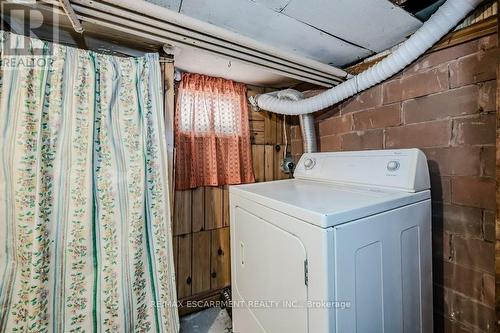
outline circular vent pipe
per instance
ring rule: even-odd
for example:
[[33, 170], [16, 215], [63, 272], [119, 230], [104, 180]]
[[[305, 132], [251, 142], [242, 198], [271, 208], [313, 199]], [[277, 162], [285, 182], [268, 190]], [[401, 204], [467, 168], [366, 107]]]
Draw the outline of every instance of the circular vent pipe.
[[281, 114], [292, 115], [301, 115], [318, 111], [344, 100], [383, 81], [389, 78], [403, 69], [423, 54], [453, 28], [471, 11], [483, 0], [447, 0], [422, 26], [407, 40], [403, 43], [390, 55], [375, 65], [365, 71], [322, 93], [306, 99], [295, 100], [279, 97], [279, 92], [259, 95], [250, 101], [261, 109]]
[[[317, 152], [317, 147], [314, 117], [312, 114], [304, 114], [299, 116], [300, 126], [302, 135], [303, 143], [303, 149], [305, 153], [310, 153]], [[276, 97], [281, 100], [285, 100], [298, 101], [304, 99], [304, 93], [291, 89], [285, 89], [275, 93]]]

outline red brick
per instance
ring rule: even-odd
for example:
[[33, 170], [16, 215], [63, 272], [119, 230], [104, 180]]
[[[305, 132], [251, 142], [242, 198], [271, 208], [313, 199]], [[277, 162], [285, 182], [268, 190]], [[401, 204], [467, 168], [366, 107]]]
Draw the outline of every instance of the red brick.
[[446, 261], [436, 261], [433, 264], [434, 282], [446, 287], [454, 290], [480, 301], [482, 300], [483, 292], [483, 273], [472, 269], [468, 268]]
[[479, 102], [479, 88], [476, 84], [427, 96], [422, 97], [404, 102], [402, 107], [404, 123], [413, 123], [426, 121], [447, 118], [445, 117], [464, 115], [478, 113], [481, 109]]
[[495, 216], [495, 212], [493, 211], [484, 211], [483, 214], [483, 235], [484, 239], [491, 242], [495, 242], [496, 238]]
[[452, 202], [456, 204], [489, 209], [495, 209], [496, 205], [495, 198], [495, 180], [490, 178], [470, 177], [454, 177], [452, 181]]
[[356, 95], [341, 105], [341, 113], [344, 114], [360, 110], [371, 108], [382, 104], [382, 85], [378, 85]]
[[483, 214], [481, 209], [472, 207], [461, 206], [445, 204], [434, 204], [432, 212], [433, 214], [433, 222], [436, 228], [440, 228], [443, 230], [452, 234], [456, 234], [481, 238], [483, 234]]
[[453, 137], [452, 141], [454, 145], [462, 145], [460, 144], [474, 145], [495, 144], [496, 140], [496, 116], [492, 114], [493, 115], [482, 115], [474, 117], [454, 119], [453, 122]]
[[492, 111], [496, 111], [496, 99], [497, 85], [497, 81], [493, 80], [494, 81], [489, 81], [477, 84], [480, 88], [479, 89], [479, 105], [482, 111], [488, 112]]
[[348, 132], [352, 129], [352, 115], [347, 115], [345, 116], [337, 116], [329, 118], [319, 123], [319, 136], [323, 136]]
[[450, 83], [451, 87], [457, 87], [469, 84], [496, 79], [496, 71], [499, 55], [498, 49], [493, 49], [483, 52], [479, 52], [459, 59], [450, 65]]
[[411, 148], [416, 147], [418, 148], [448, 146], [451, 135], [451, 122], [448, 120], [440, 120], [438, 121], [414, 124], [399, 127], [389, 128], [386, 129], [386, 148]]
[[448, 233], [441, 230], [433, 230], [432, 237], [432, 249], [433, 257], [442, 259], [447, 260], [452, 260], [453, 256], [450, 245], [452, 238], [452, 236]]
[[482, 302], [492, 307], [496, 306], [495, 305], [495, 276], [490, 274], [484, 274], [483, 277], [483, 297]]
[[491, 35], [452, 47], [436, 51], [423, 56], [407, 69], [404, 71], [404, 75], [410, 75], [423, 70], [469, 55], [481, 51], [483, 51], [495, 48], [497, 44], [497, 39], [495, 35]]
[[341, 144], [342, 150], [355, 150], [378, 149], [383, 149], [383, 130], [368, 130], [366, 131], [360, 131], [348, 133], [341, 136]]
[[408, 76], [403, 76], [402, 78], [385, 83], [383, 88], [384, 94], [384, 104], [405, 100], [417, 97], [423, 96], [442, 91], [447, 90], [449, 86], [448, 77], [448, 66], [441, 66], [424, 72], [420, 72], [414, 75]]
[[[495, 332], [495, 313], [494, 309], [455, 292], [445, 287], [443, 291], [443, 304], [444, 302], [443, 311], [445, 316], [453, 318], [460, 323], [475, 327], [485, 332]], [[475, 329], [469, 332], [479, 332]]]
[[400, 103], [394, 104], [378, 107], [371, 109], [354, 113], [353, 115], [354, 125], [354, 130], [361, 130], [394, 126], [401, 124], [400, 109]]
[[433, 202], [438, 202], [451, 203], [451, 177], [440, 177], [431, 175], [430, 181], [431, 183], [431, 194]]
[[335, 105], [324, 109], [319, 111], [315, 113], [315, 120], [320, 122], [330, 118], [331, 117], [339, 116], [341, 113], [340, 111], [341, 109], [339, 104], [335, 104]]
[[481, 175], [483, 176], [490, 177], [494, 177], [496, 172], [496, 147], [482, 147], [481, 150]]
[[324, 136], [320, 137], [320, 151], [324, 152], [335, 151], [339, 151], [341, 147], [341, 143], [340, 136], [338, 135], [327, 135], [329, 136]]
[[458, 236], [453, 236], [453, 247], [455, 255], [455, 262], [465, 266], [494, 273], [495, 269], [495, 248], [494, 244], [479, 239], [465, 238]]
[[481, 148], [472, 146], [459, 146], [461, 147], [441, 148], [427, 148], [423, 149], [428, 161], [430, 172], [443, 176], [459, 175], [460, 176], [476, 176], [480, 174], [480, 160]]

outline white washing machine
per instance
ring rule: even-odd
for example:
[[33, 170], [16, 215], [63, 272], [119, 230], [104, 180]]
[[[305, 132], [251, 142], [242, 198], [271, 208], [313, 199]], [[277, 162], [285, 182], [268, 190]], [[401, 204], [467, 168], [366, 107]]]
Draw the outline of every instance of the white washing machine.
[[425, 155], [418, 149], [304, 154], [298, 164], [294, 174], [295, 179], [234, 186], [230, 186], [231, 248], [233, 311], [233, 328], [235, 333], [371, 333], [432, 332], [431, 221], [431, 208], [429, 174]]

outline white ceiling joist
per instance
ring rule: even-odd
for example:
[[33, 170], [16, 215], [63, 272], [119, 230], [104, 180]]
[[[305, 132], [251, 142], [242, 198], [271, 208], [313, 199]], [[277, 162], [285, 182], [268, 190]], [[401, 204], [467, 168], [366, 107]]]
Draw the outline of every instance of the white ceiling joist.
[[[215, 54], [263, 68], [271, 72], [303, 81], [325, 86], [333, 86], [343, 81], [347, 74], [344, 70], [303, 57], [297, 56], [232, 32], [144, 1], [132, 0], [72, 0], [71, 4], [78, 18], [84, 24], [93, 24], [123, 32], [138, 37], [176, 46], [197, 48]], [[48, 5], [54, 6], [54, 10], [61, 10], [59, 1], [47, 0], [41, 0]]]

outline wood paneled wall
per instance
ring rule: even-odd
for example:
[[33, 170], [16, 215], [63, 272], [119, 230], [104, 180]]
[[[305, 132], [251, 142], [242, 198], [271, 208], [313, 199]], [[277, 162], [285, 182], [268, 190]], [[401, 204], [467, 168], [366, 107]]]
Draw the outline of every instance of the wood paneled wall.
[[[497, 86], [496, 105], [497, 109], [496, 118], [496, 172], [496, 207], [495, 230], [495, 299], [496, 321], [496, 332], [500, 331], [500, 82], [500, 60], [498, 60], [497, 67]], [[500, 12], [497, 16], [497, 38], [500, 42]], [[500, 0], [497, 1], [498, 7], [500, 7]]]
[[[230, 271], [229, 200], [229, 194], [227, 185], [222, 187], [201, 187], [196, 189], [175, 192], [174, 205], [173, 230], [174, 234], [175, 267], [177, 275], [177, 290], [179, 300], [203, 300], [230, 285], [231, 279]], [[254, 112], [249, 109], [249, 117], [251, 137], [253, 165], [256, 181], [266, 181], [289, 178], [287, 174], [281, 172], [280, 168], [285, 148], [285, 134], [289, 129], [288, 125], [284, 131], [282, 116], [265, 112]], [[249, 87], [248, 95], [266, 92], [263, 88]]]
[[176, 263], [178, 298], [182, 299], [222, 288], [230, 284], [229, 225], [229, 217], [225, 213], [228, 209], [228, 192], [227, 187], [202, 187], [192, 190], [176, 191], [174, 201], [174, 246], [176, 253]]
[[[254, 175], [257, 182], [283, 179], [288, 178], [288, 175], [282, 172], [280, 168], [285, 149], [289, 150], [290, 127], [288, 125], [291, 119], [286, 120], [282, 115], [266, 112], [256, 112], [249, 110], [250, 133], [252, 146], [252, 152]], [[266, 92], [263, 88], [251, 88], [248, 92], [249, 95], [253, 95]], [[288, 141], [288, 148], [285, 142]]]

